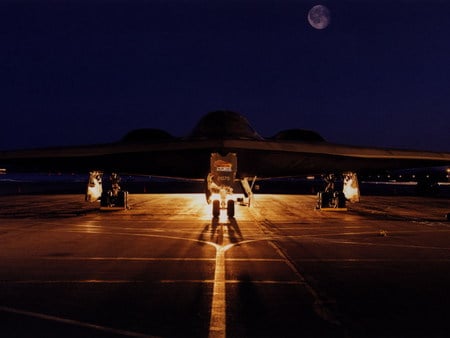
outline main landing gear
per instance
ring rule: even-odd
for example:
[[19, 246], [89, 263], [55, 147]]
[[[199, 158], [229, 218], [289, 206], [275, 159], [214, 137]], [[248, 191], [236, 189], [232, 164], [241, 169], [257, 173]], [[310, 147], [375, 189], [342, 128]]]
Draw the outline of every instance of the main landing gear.
[[119, 184], [121, 180], [120, 176], [116, 173], [112, 173], [110, 177], [111, 186], [111, 190], [102, 193], [100, 202], [101, 210], [120, 210], [128, 208], [128, 192], [122, 190]]
[[336, 191], [326, 191], [318, 193], [318, 199], [316, 209], [325, 210], [336, 210], [345, 211], [347, 210], [346, 205], [346, 201], [345, 197], [342, 192]]
[[128, 208], [128, 192], [122, 190], [119, 184], [121, 180], [120, 176], [116, 173], [112, 173], [110, 177], [111, 189], [104, 193], [102, 186], [102, 182], [103, 172], [99, 171], [91, 171], [90, 174], [88, 185], [86, 193], [86, 201], [93, 202], [100, 200], [100, 210], [122, 210]]
[[359, 186], [357, 177], [356, 173], [349, 172], [343, 174], [343, 189], [342, 191], [335, 188], [335, 184], [336, 178], [334, 174], [330, 174], [325, 177], [325, 180], [327, 184], [325, 191], [318, 193], [317, 198], [317, 204], [316, 209], [322, 210], [343, 211], [347, 211], [346, 204], [347, 201], [355, 202], [359, 202], [360, 196]]

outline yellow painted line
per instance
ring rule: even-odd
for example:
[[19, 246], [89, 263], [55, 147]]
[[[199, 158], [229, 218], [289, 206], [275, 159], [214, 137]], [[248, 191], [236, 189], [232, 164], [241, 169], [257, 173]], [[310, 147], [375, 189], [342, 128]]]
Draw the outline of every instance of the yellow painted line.
[[278, 285], [302, 285], [306, 284], [302, 281], [294, 280], [290, 281], [286, 281], [266, 280], [250, 280], [252, 281], [244, 280], [246, 281], [239, 280], [227, 280], [226, 283], [229, 284], [257, 284]]
[[19, 284], [70, 284], [68, 283], [77, 284], [126, 284], [143, 283], [146, 281], [140, 280], [109, 280], [89, 279], [84, 280], [10, 280], [6, 280], [0, 281], [0, 283]]
[[279, 258], [227, 258], [226, 261], [239, 262], [280, 262], [284, 263], [284, 260]]
[[321, 241], [339, 244], [351, 245], [360, 246], [364, 246], [387, 247], [404, 248], [411, 249], [420, 249], [439, 250], [443, 250], [445, 251], [450, 250], [450, 247], [441, 247], [429, 246], [401, 244], [395, 244], [364, 242], [360, 242], [340, 240], [336, 240], [324, 238], [315, 237], [314, 239], [317, 241]]
[[217, 247], [216, 258], [216, 263], [214, 280], [213, 297], [212, 303], [210, 323], [209, 330], [209, 338], [226, 338], [226, 303], [225, 280], [225, 255], [226, 247], [219, 246], [221, 247]]
[[319, 263], [324, 262], [324, 263], [328, 262], [332, 262], [341, 263], [339, 262], [348, 263], [371, 262], [375, 263], [379, 262], [380, 263], [387, 263], [391, 262], [398, 263], [408, 263], [425, 262], [436, 263], [443, 262], [445, 263], [450, 262], [450, 258], [419, 258], [415, 259], [411, 258], [322, 258], [324, 259], [318, 258], [302, 258], [297, 261], [306, 262], [314, 262]]
[[[177, 284], [189, 283], [196, 284], [194, 283], [203, 284], [212, 284], [216, 282], [215, 280], [177, 280], [173, 279], [148, 281], [140, 280], [106, 280], [88, 279], [86, 280], [6, 280], [0, 281], [1, 284], [138, 284], [146, 283]], [[288, 281], [290, 280], [250, 280], [252, 281], [244, 280], [225, 280], [224, 284], [241, 284], [241, 283], [277, 285], [303, 285], [304, 282], [296, 280]], [[221, 296], [217, 296], [219, 300]], [[217, 291], [221, 291], [219, 288]]]
[[165, 283], [169, 284], [170, 283], [203, 283], [207, 284], [210, 283], [214, 283], [214, 280], [177, 280], [171, 279], [173, 280], [163, 280], [157, 281], [163, 284]]
[[180, 258], [166, 257], [168, 258], [160, 257], [162, 258], [152, 257], [72, 257], [57, 257], [47, 256], [42, 258], [46, 260], [75, 260], [98, 261], [183, 261], [181, 262], [190, 261], [215, 261], [215, 258], [189, 258], [191, 257]]

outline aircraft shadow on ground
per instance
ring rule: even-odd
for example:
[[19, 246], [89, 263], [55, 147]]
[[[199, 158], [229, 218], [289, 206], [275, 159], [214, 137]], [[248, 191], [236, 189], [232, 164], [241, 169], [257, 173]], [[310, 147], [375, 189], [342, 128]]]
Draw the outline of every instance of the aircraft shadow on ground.
[[203, 229], [198, 238], [199, 242], [211, 242], [220, 245], [224, 245], [224, 238], [228, 238], [229, 242], [235, 244], [241, 242], [244, 238], [238, 223], [234, 217], [223, 220], [218, 217], [213, 217], [210, 223], [206, 224]]

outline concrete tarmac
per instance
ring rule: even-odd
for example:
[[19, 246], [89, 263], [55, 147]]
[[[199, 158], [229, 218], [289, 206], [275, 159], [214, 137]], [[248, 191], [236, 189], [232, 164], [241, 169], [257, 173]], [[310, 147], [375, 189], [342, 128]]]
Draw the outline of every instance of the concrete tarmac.
[[350, 204], [348, 212], [327, 212], [315, 210], [315, 195], [257, 195], [251, 208], [236, 205], [236, 218], [213, 218], [202, 194], [149, 194], [130, 196], [130, 210], [114, 212], [98, 211], [99, 204], [85, 204], [81, 195], [0, 196], [0, 337], [446, 337], [450, 331], [450, 224], [444, 217], [450, 210], [449, 199], [403, 197], [363, 197], [360, 204]]

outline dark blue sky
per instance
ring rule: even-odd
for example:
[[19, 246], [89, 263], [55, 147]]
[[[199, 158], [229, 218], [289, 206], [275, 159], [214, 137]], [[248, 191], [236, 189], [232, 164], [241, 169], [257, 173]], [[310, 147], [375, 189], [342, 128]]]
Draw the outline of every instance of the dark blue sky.
[[[360, 0], [356, 1], [245, 0], [73, 1], [10, 1], [0, 2], [0, 149], [112, 142], [119, 139], [131, 129], [148, 127], [164, 129], [177, 136], [187, 135], [198, 119], [209, 111], [227, 109], [243, 113], [262, 136], [270, 136], [283, 129], [298, 128], [317, 130], [326, 140], [347, 144], [450, 151], [450, 1], [403, 1]], [[318, 2], [328, 6], [333, 20], [325, 30], [315, 30], [307, 22], [307, 11]]]

